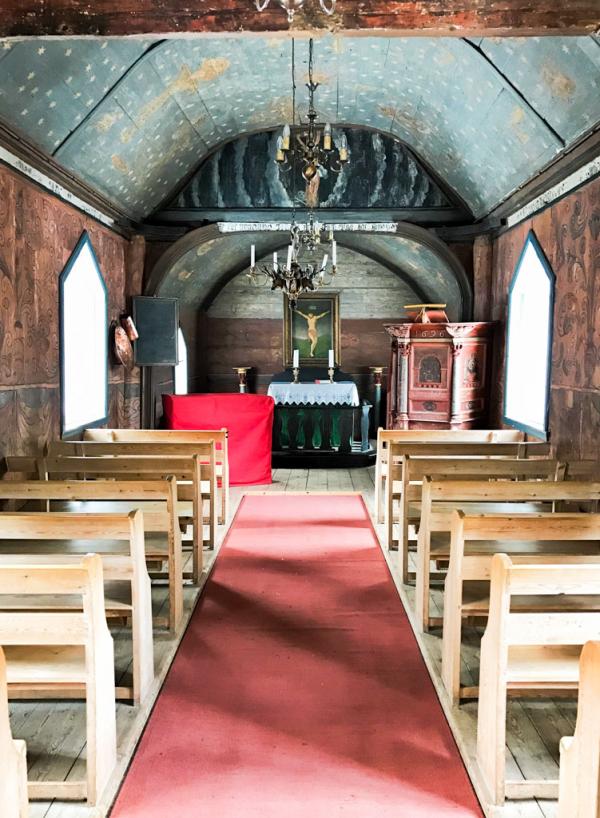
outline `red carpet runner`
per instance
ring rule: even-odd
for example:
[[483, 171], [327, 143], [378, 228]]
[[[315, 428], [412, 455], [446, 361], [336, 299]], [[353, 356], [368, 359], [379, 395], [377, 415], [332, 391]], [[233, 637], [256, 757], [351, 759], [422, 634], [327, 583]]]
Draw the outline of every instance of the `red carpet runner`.
[[273, 495], [245, 497], [190, 624], [114, 808], [112, 818], [428, 818], [482, 816], [360, 497], [349, 495]]

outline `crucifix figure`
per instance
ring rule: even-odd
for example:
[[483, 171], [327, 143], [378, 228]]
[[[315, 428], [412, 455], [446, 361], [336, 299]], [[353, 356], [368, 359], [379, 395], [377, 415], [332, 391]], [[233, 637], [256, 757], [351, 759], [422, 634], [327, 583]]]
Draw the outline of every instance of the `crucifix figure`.
[[317, 345], [318, 340], [317, 321], [329, 313], [329, 311], [326, 311], [318, 315], [314, 315], [314, 313], [310, 312], [306, 314], [297, 309], [294, 310], [307, 321], [307, 333], [310, 344], [310, 357], [314, 357], [314, 353]]

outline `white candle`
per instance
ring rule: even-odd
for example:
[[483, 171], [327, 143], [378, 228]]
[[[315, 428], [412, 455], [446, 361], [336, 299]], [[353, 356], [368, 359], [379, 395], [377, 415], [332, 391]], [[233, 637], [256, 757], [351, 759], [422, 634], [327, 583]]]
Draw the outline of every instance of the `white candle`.
[[336, 266], [337, 262], [337, 245], [336, 240], [332, 241], [332, 262], [333, 266]]
[[299, 350], [294, 348], [293, 353], [293, 368], [299, 368]]
[[289, 270], [291, 269], [292, 258], [292, 254], [293, 250], [292, 245], [289, 245], [288, 248], [286, 269]]
[[273, 268], [276, 272], [278, 269], [278, 257], [277, 252], [274, 252], [273, 255]]
[[253, 243], [251, 246], [251, 251], [250, 255], [251, 259], [251, 265], [250, 265], [252, 268], [255, 267], [255, 246]]
[[334, 353], [333, 349], [329, 349], [329, 369], [333, 369], [335, 365], [334, 362]]
[[324, 270], [326, 267], [328, 258], [328, 254], [324, 254], [324, 255], [321, 268], [322, 269]]

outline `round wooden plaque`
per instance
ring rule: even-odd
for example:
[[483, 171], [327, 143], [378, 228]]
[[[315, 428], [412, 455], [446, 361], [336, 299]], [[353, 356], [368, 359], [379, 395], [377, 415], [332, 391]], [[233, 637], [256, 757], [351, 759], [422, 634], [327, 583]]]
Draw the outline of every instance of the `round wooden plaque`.
[[133, 366], [133, 350], [132, 345], [124, 328], [120, 326], [115, 326], [113, 344], [114, 353], [118, 361], [127, 369], [131, 369]]

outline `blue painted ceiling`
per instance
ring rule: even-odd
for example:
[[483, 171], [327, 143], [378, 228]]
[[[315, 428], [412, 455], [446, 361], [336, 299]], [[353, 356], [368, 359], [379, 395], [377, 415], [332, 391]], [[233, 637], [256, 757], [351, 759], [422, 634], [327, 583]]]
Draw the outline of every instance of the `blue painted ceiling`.
[[[119, 205], [134, 219], [143, 219], [170, 200], [187, 177], [214, 147], [239, 135], [276, 128], [291, 118], [290, 40], [279, 37], [242, 36], [161, 41], [114, 39], [0, 41], [0, 118]], [[595, 37], [494, 39], [336, 37], [328, 34], [315, 43], [315, 74], [320, 84], [315, 101], [322, 119], [381, 130], [405, 142], [478, 217], [483, 216], [600, 121], [600, 42]], [[303, 90], [309, 42], [296, 41], [299, 110], [306, 110]]]

